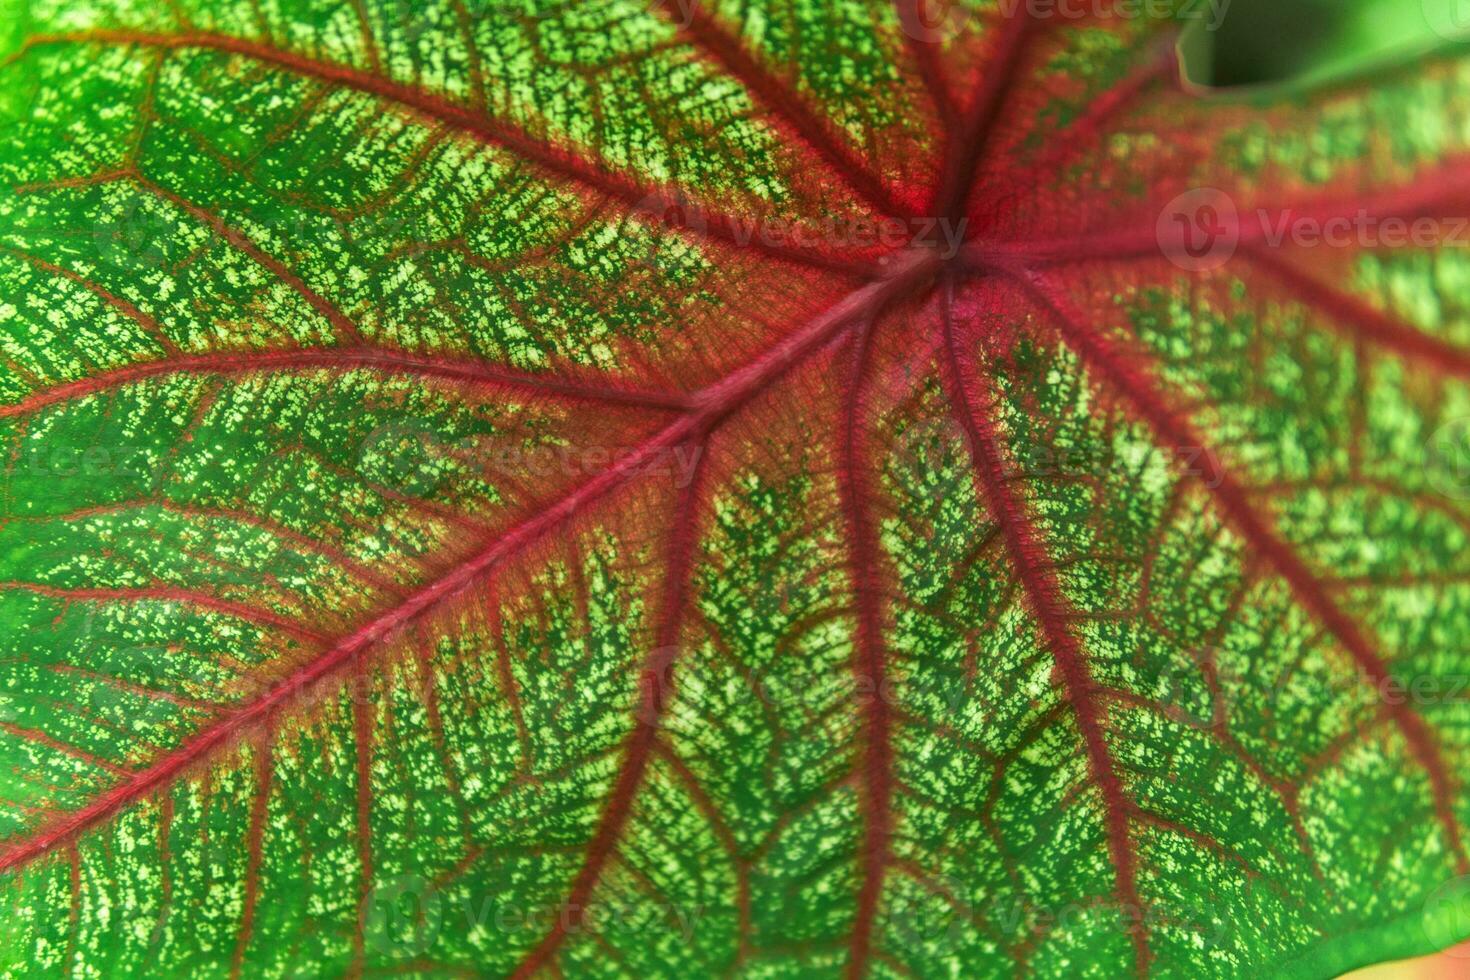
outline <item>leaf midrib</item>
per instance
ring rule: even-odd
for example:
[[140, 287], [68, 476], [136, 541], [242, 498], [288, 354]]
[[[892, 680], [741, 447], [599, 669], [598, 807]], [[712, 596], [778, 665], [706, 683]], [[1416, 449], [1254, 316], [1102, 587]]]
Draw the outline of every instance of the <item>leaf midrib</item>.
[[691, 407], [602, 472], [581, 483], [552, 504], [519, 521], [449, 573], [358, 627], [255, 699], [220, 718], [181, 746], [79, 809], [14, 842], [0, 854], [0, 872], [22, 866], [46, 854], [229, 747], [243, 731], [265, 725], [290, 701], [341, 677], [372, 645], [395, 641], [410, 623], [464, 592], [508, 558], [635, 478], [645, 465], [658, 454], [702, 440], [731, 415], [856, 322], [901, 297], [924, 288], [938, 262], [931, 251], [915, 249], [888, 279], [852, 291], [823, 313], [756, 358], [717, 381], [691, 399]]
[[[143, 774], [149, 784], [113, 799], [104, 813], [89, 807], [47, 841], [30, 841], [26, 855], [0, 854], [0, 871], [39, 855], [207, 757], [240, 730], [272, 719], [286, 693], [326, 683], [368, 648], [466, 588], [508, 556], [624, 484], [636, 463], [650, 454], [706, 438], [719, 423], [801, 361], [860, 321], [862, 312], [877, 309], [908, 291], [921, 289], [936, 263], [931, 255], [921, 260], [913, 257], [887, 278], [853, 290], [830, 310], [773, 347], [770, 351], [678, 405], [661, 406], [684, 412], [678, 421], [648, 437], [624, 467], [615, 466], [581, 485], [550, 507], [519, 523], [453, 573], [425, 588], [348, 636], [273, 692], [232, 714]], [[164, 35], [120, 30], [32, 37], [25, 46], [65, 41], [208, 48], [254, 58], [318, 80], [375, 95], [519, 154], [554, 173], [632, 206], [638, 214], [648, 209], [648, 189], [603, 172], [447, 99], [342, 65], [318, 61], [242, 39], [210, 34]], [[1283, 542], [1277, 541], [1287, 559], [1272, 562], [1317, 619], [1336, 626], [1332, 631], [1361, 663], [1363, 650], [1376, 657], [1357, 628], [1323, 592], [1314, 602], [1315, 578]], [[1032, 243], [973, 253], [975, 273], [1015, 273], [990, 260], [1009, 257], [1047, 265], [1101, 258], [1094, 243], [1065, 255], [1046, 255]], [[1418, 334], [1365, 328], [1370, 311], [1355, 309], [1344, 313], [1369, 338], [1398, 353], [1439, 361], [1441, 366], [1463, 372], [1465, 362], [1441, 357], [1442, 350], [1412, 343]], [[1420, 739], [1406, 731], [1435, 786], [1436, 807], [1464, 861], [1453, 816], [1443, 804], [1446, 785], [1424, 722], [1409, 711], [1407, 723], [1419, 725]], [[1260, 541], [1274, 535], [1232, 482], [1216, 498], [1235, 524], [1244, 522], [1246, 537]], [[872, 268], [848, 260], [742, 242], [779, 259], [858, 276], [872, 276]], [[1123, 389], [1158, 436], [1166, 440], [1187, 430], [1161, 401], [1155, 406], [1125, 381]], [[706, 228], [681, 226], [654, 207], [651, 215], [690, 233], [728, 242], [732, 226], [720, 215]], [[1103, 338], [1094, 328], [1077, 324], [1077, 331], [1060, 330], [1067, 345], [1084, 353]], [[944, 179], [967, 188], [970, 181], [951, 172]], [[991, 123], [987, 117], [976, 138], [983, 138]], [[1039, 293], [1040, 307], [1056, 306]], [[1116, 384], [1119, 373], [1099, 372]], [[1125, 358], [1118, 363], [1129, 369], [1136, 367]]]

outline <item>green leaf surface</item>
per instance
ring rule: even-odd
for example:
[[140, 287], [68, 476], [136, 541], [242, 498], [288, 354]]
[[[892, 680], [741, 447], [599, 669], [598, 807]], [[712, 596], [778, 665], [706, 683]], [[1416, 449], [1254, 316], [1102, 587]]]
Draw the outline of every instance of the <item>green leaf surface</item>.
[[1470, 255], [1458, 215], [1470, 214], [1470, 64], [1447, 53], [1314, 92], [1205, 99], [1178, 82], [1175, 18], [1009, 3], [285, 0], [1, 3], [0, 226], [0, 973], [17, 976], [1118, 977], [1320, 976], [1464, 939], [1470, 758]]

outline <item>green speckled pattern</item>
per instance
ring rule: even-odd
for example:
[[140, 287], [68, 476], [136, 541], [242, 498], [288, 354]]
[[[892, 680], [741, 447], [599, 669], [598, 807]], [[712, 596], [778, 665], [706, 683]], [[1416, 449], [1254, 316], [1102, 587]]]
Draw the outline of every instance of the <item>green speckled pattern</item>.
[[[1229, 100], [1175, 85], [1170, 22], [1104, 14], [1077, 19], [1005, 15], [1018, 4], [854, 0], [41, 0], [0, 3], [0, 943], [0, 977], [606, 976], [667, 978], [1316, 977], [1465, 938], [1470, 755], [1470, 242], [1448, 237], [1470, 206], [1470, 64], [1447, 54], [1325, 91]], [[1155, 232], [1176, 196], [1204, 186], [1232, 202], [1243, 239], [1235, 257], [1190, 273], [1161, 254]], [[1436, 218], [1440, 239], [1408, 246], [1267, 244], [1279, 220]]]

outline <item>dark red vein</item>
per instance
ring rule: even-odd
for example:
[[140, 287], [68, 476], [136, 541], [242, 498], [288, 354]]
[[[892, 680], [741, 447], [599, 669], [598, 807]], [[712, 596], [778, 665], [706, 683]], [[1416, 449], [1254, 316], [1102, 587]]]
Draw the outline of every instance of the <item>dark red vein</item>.
[[373, 801], [371, 759], [374, 740], [374, 710], [369, 698], [368, 678], [363, 662], [358, 660], [352, 679], [351, 713], [354, 735], [356, 790], [356, 843], [360, 868], [358, 914], [354, 934], [354, 973], [360, 976], [364, 965], [366, 929], [372, 894], [374, 871], [371, 819]]
[[337, 307], [309, 285], [279, 259], [270, 254], [243, 232], [231, 226], [221, 217], [175, 193], [152, 182], [139, 174], [132, 174], [132, 180], [142, 189], [184, 211], [196, 220], [206, 225], [217, 235], [270, 273], [299, 296], [331, 325], [342, 343], [352, 346], [361, 343], [362, 338], [355, 324]]
[[0, 590], [17, 590], [66, 601], [171, 602], [225, 615], [242, 621], [276, 629], [313, 643], [326, 643], [328, 638], [307, 626], [263, 608], [222, 598], [207, 592], [172, 586], [120, 587], [60, 587], [20, 581], [0, 581]]
[[[1086, 326], [1063, 295], [1043, 277], [1016, 271], [1011, 273], [1048, 313], [1060, 335], [1088, 367], [1120, 393], [1166, 445], [1196, 449], [1191, 472], [1210, 493], [1256, 557], [1266, 562], [1290, 587], [1297, 600], [1354, 660], [1363, 676], [1379, 693], [1401, 689], [1364, 628], [1338, 606], [1316, 575], [1252, 504], [1250, 495], [1184, 418], [1167, 405], [1154, 380], [1156, 372], [1141, 353], [1123, 355], [1099, 330]], [[1429, 778], [1434, 809], [1461, 874], [1470, 873], [1470, 866], [1453, 806], [1454, 784], [1433, 732], [1408, 699], [1380, 699], [1380, 710], [1397, 726], [1409, 749]]]
[[1183, 837], [1197, 847], [1210, 853], [1220, 860], [1233, 864], [1250, 877], [1274, 885], [1274, 881], [1266, 877], [1259, 867], [1246, 856], [1211, 834], [1188, 826], [1175, 819], [1154, 811], [1140, 808], [1134, 811], [1135, 817], [1140, 821], [1161, 831]]
[[1277, 279], [1295, 293], [1303, 303], [1326, 313], [1326, 321], [1351, 339], [1361, 338], [1369, 343], [1443, 372], [1470, 377], [1470, 350], [1429, 335], [1358, 298], [1309, 276], [1278, 252], [1253, 243], [1243, 249], [1242, 254], [1259, 268]]
[[889, 863], [892, 833], [893, 760], [890, 706], [886, 700], [887, 684], [881, 605], [885, 590], [878, 577], [882, 551], [870, 510], [871, 491], [865, 468], [865, 423], [869, 410], [867, 390], [873, 324], [870, 319], [854, 337], [853, 363], [846, 390], [841, 422], [841, 454], [837, 467], [840, 506], [848, 531], [847, 563], [857, 620], [853, 667], [858, 690], [868, 692], [862, 708], [863, 743], [859, 758], [864, 835], [859, 861], [859, 885], [856, 916], [851, 936], [847, 972], [852, 979], [864, 976], [872, 953], [872, 932]]
[[481, 535], [489, 530], [489, 524], [470, 516], [453, 506], [389, 486], [383, 483], [366, 478], [359, 468], [332, 462], [329, 454], [324, 450], [298, 443], [294, 449], [315, 460], [322, 469], [342, 479], [344, 483], [356, 483], [387, 500], [404, 506], [416, 515], [429, 519], [441, 521], [474, 535]]
[[[462, 843], [467, 854], [473, 852], [472, 824], [456, 762], [452, 756], [446, 735], [440, 705], [438, 683], [433, 664], [433, 644], [420, 630], [416, 630], [411, 638], [418, 672], [418, 677], [431, 739], [459, 820]], [[494, 608], [495, 602], [493, 593], [488, 602]]]
[[511, 712], [516, 732], [518, 749], [523, 773], [529, 776], [534, 766], [531, 734], [527, 725], [521, 701], [519, 683], [515, 677], [495, 583], [491, 582], [487, 599], [490, 620], [489, 627], [489, 641], [495, 654], [495, 666], [497, 679], [503, 696]]
[[1139, 98], [1155, 84], [1170, 78], [1171, 74], [1177, 79], [1179, 68], [1178, 53], [1171, 39], [1162, 51], [1117, 83], [1099, 94], [1069, 124], [1059, 127], [1048, 134], [1047, 145], [1040, 157], [1027, 168], [1033, 173], [1057, 175], [1063, 166], [1078, 154], [1094, 146], [1103, 134], [1103, 127], [1117, 118], [1120, 114], [1136, 104]]
[[152, 688], [111, 675], [63, 663], [51, 663], [45, 668], [54, 673], [76, 675], [114, 689], [147, 699], [162, 701], [190, 711], [199, 712], [219, 708], [218, 703], [186, 697], [169, 691]]
[[276, 539], [278, 544], [288, 544], [302, 553], [316, 555], [329, 561], [353, 578], [383, 592], [394, 593], [401, 591], [399, 585], [384, 575], [358, 561], [339, 548], [266, 517], [232, 509], [185, 504], [163, 498], [122, 501], [86, 507], [58, 515], [30, 515], [8, 519], [34, 522], [51, 520], [73, 522], [155, 508], [164, 512], [187, 518], [211, 519], [252, 527]]
[[739, 39], [724, 28], [701, 0], [678, 0], [655, 5], [665, 14], [700, 48], [715, 60], [774, 114], [789, 134], [813, 150], [839, 178], [881, 214], [896, 217], [909, 215], [912, 209], [897, 200], [889, 189], [834, 132], [830, 124], [817, 115], [791, 86], [767, 70], [741, 43]]
[[984, 76], [961, 121], [951, 134], [945, 150], [945, 162], [941, 180], [935, 191], [929, 213], [953, 225], [963, 217], [984, 152], [996, 129], [996, 125], [1007, 96], [1019, 75], [1018, 64], [1038, 26], [1030, 4], [1023, 4], [1022, 9], [1011, 14], [997, 34], [994, 54], [985, 61]]
[[[906, 44], [918, 74], [933, 103], [941, 124], [947, 127], [959, 121], [960, 110], [943, 64], [940, 40], [931, 36], [939, 30], [926, 16], [927, 0], [894, 0], [894, 6]], [[948, 15], [950, 9], [941, 4], [940, 16]]]
[[366, 72], [348, 65], [319, 60], [260, 41], [206, 32], [165, 34], [136, 30], [96, 30], [34, 36], [26, 40], [23, 51], [35, 46], [62, 43], [133, 45], [169, 49], [201, 49], [233, 54], [280, 67], [305, 78], [359, 92], [402, 106], [420, 115], [512, 153], [546, 171], [630, 206], [639, 214], [688, 234], [759, 251], [781, 260], [830, 271], [867, 276], [872, 270], [868, 262], [770, 242], [759, 235], [751, 236], [749, 222], [701, 205], [694, 221], [681, 209], [657, 206], [658, 188], [636, 184], [530, 135], [471, 106], [458, 103], [436, 93]]
[[485, 547], [441, 577], [374, 617], [259, 695], [203, 728], [193, 737], [83, 807], [7, 844], [0, 852], [0, 872], [16, 868], [49, 853], [179, 777], [233, 743], [244, 732], [261, 725], [274, 711], [343, 673], [379, 643], [443, 603], [466, 593], [500, 564], [637, 477], [658, 455], [708, 432], [871, 311], [927, 286], [938, 260], [930, 250], [924, 249], [903, 255], [889, 278], [858, 289], [739, 369], [692, 397], [692, 408], [605, 469], [489, 541]]
[[252, 935], [259, 895], [259, 880], [262, 861], [265, 824], [273, 773], [273, 758], [269, 726], [268, 724], [259, 743], [254, 749], [255, 773], [256, 778], [246, 839], [247, 861], [245, 883], [244, 906], [232, 961], [231, 977], [240, 977], [245, 953]]
[[68, 880], [69, 892], [69, 917], [67, 947], [63, 960], [64, 966], [62, 973], [65, 977], [74, 975], [76, 965], [77, 947], [81, 929], [81, 907], [82, 903], [81, 864], [79, 849], [74, 844], [68, 848], [69, 868]]
[[688, 485], [682, 490], [665, 549], [663, 593], [653, 649], [648, 652], [640, 673], [640, 691], [632, 732], [628, 735], [619, 771], [584, 860], [552, 929], [525, 957], [512, 975], [516, 978], [529, 978], [552, 958], [568, 934], [577, 930], [606, 864], [620, 840], [656, 748], [663, 717], [673, 693], [674, 669], [678, 658], [699, 527], [697, 518], [705, 455], [701, 442], [698, 465]]
[[168, 354], [177, 355], [178, 349], [154, 318], [143, 313], [137, 306], [77, 272], [48, 261], [12, 246], [0, 246], [0, 251], [10, 255], [40, 270], [65, 279], [78, 285], [95, 295], [107, 305], [135, 323]]
[[736, 880], [737, 942], [736, 964], [742, 963], [749, 954], [752, 935], [752, 913], [749, 863], [742, 855], [742, 848], [727, 820], [710, 794], [700, 782], [697, 775], [679, 754], [665, 741], [656, 742], [655, 751], [682, 785], [686, 793], [705, 819], [712, 833], [729, 860]]
[[1107, 840], [1115, 875], [1115, 898], [1129, 924], [1137, 973], [1147, 975], [1151, 956], [1137, 885], [1137, 859], [1130, 826], [1131, 804], [1106, 739], [1106, 710], [1084, 653], [1070, 626], [1077, 617], [1045, 552], [1044, 538], [1020, 495], [1014, 490], [991, 409], [979, 410], [979, 406], [995, 404], [997, 393], [984, 390], [978, 377], [966, 362], [955, 334], [947, 294], [944, 313], [946, 338], [945, 381], [956, 420], [965, 433], [975, 467], [975, 488], [1000, 527], [1032, 613], [1041, 630], [1072, 711], [1103, 806]]
[[940, 258], [929, 248], [915, 248], [898, 255], [887, 278], [853, 291], [803, 329], [788, 334], [754, 362], [730, 374], [691, 397], [691, 401], [699, 414], [715, 413], [722, 415], [740, 406], [792, 367], [829, 342], [841, 331], [902, 297], [913, 295], [931, 282], [940, 264]]
[[161, 948], [164, 931], [172, 906], [173, 890], [173, 876], [171, 870], [173, 857], [171, 843], [175, 804], [172, 796], [166, 796], [161, 803], [158, 822], [158, 850], [160, 885], [160, 897], [158, 917], [150, 936], [149, 947], [149, 956], [144, 962], [145, 968]]
[[961, 259], [966, 268], [984, 270], [1009, 264], [1033, 267], [1095, 261], [1116, 261], [1165, 257], [1158, 236], [1156, 224], [1125, 225], [1099, 232], [1083, 232], [1058, 238], [1041, 238], [1015, 242], [998, 242], [971, 240], [961, 249]]
[[192, 355], [127, 364], [38, 391], [15, 403], [0, 407], [0, 419], [30, 414], [50, 406], [155, 377], [181, 374], [246, 375], [275, 370], [347, 370], [364, 369], [513, 390], [580, 401], [674, 410], [688, 406], [687, 396], [638, 391], [613, 385], [585, 384], [505, 368], [491, 367], [479, 361], [370, 348], [323, 348], [249, 351], [245, 350]]
[[0, 730], [28, 742], [34, 743], [77, 759], [116, 775], [127, 775], [128, 769], [99, 757], [79, 747], [61, 741], [44, 732], [20, 726], [8, 721], [0, 721]]
[[469, 86], [469, 96], [475, 106], [483, 111], [487, 100], [481, 52], [475, 38], [475, 17], [466, 7], [465, 0], [451, 0], [465, 54]]
[[381, 59], [371, 23], [364, 0], [353, 0], [353, 9], [359, 24], [359, 30], [361, 41], [371, 69], [375, 72], [381, 71]]

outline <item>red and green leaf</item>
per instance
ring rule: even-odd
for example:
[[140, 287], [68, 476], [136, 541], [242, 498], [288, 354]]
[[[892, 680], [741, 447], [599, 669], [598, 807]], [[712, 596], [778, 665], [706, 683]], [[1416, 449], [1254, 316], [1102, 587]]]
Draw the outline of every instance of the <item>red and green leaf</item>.
[[[0, 856], [4, 971], [24, 975], [431, 975], [1314, 976], [1459, 940], [1470, 763], [1470, 493], [1459, 465], [1470, 405], [1470, 258], [1447, 240], [1397, 248], [1276, 246], [1267, 231], [1294, 220], [1452, 219], [1470, 205], [1470, 74], [1449, 53], [1311, 94], [1229, 101], [1180, 86], [1168, 22], [1113, 14], [1047, 19], [1009, 2], [917, 11], [912, 3], [377, 2], [97, 3], [7, 5], [0, 208], [0, 429], [8, 446], [0, 520]], [[1193, 273], [1166, 258], [1156, 230], [1177, 196], [1204, 186], [1244, 215], [1236, 258]]]

